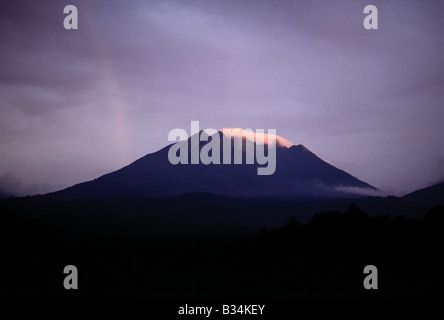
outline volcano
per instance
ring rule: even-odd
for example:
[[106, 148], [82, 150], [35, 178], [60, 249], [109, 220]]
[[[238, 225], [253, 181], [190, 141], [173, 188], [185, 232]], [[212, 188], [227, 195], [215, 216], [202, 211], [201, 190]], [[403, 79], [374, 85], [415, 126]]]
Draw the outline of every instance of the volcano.
[[[257, 175], [257, 169], [262, 166], [256, 160], [248, 165], [245, 160], [240, 164], [222, 164], [223, 150], [221, 141], [220, 164], [205, 164], [201, 163], [193, 164], [189, 161], [185, 164], [180, 163], [174, 164], [170, 163], [168, 156], [169, 150], [173, 144], [167, 146], [153, 153], [149, 154], [118, 170], [100, 177], [94, 180], [78, 184], [63, 190], [47, 195], [51, 197], [73, 199], [90, 199], [144, 197], [162, 197], [179, 195], [189, 193], [209, 193], [232, 196], [249, 197], [319, 198], [332, 197], [352, 197], [378, 191], [375, 187], [322, 160], [301, 144], [295, 145], [280, 136], [276, 137], [275, 150], [276, 169], [272, 175]], [[248, 139], [257, 148], [256, 135], [246, 134], [240, 137], [242, 144], [242, 158], [246, 159], [246, 146]], [[189, 160], [193, 151], [192, 144], [193, 136], [179, 143], [188, 143], [187, 154]], [[194, 148], [198, 147], [199, 153], [208, 142], [200, 140]], [[222, 139], [225, 131], [221, 130], [209, 137], [211, 142], [217, 134]], [[234, 144], [231, 143], [231, 158], [234, 153]], [[267, 138], [265, 134], [265, 145], [267, 145]], [[231, 136], [232, 142], [237, 138]]]

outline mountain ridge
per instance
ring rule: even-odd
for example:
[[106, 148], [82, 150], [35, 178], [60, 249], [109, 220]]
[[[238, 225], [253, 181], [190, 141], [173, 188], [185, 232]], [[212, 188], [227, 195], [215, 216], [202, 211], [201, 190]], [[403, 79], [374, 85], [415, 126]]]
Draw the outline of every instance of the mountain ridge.
[[444, 205], [444, 181], [443, 181], [433, 185], [420, 189], [414, 191], [403, 196], [402, 198], [405, 199], [425, 204], [432, 205]]

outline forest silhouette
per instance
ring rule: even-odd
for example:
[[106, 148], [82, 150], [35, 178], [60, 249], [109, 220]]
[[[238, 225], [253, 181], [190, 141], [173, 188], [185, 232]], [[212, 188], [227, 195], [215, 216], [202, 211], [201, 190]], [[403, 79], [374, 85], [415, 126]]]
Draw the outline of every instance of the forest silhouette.
[[[444, 236], [444, 208], [440, 206], [431, 207], [422, 219], [410, 219], [385, 215], [370, 217], [353, 203], [345, 212], [333, 211], [322, 211], [313, 215], [309, 222], [301, 223], [294, 217], [279, 228], [264, 228], [259, 232], [242, 235], [236, 234], [179, 235], [99, 234], [94, 231], [69, 229], [52, 226], [37, 219], [24, 219], [13, 205], [0, 207], [0, 228], [3, 276], [1, 294], [2, 298], [114, 298], [181, 299], [292, 299], [301, 298], [305, 299], [428, 298], [444, 298], [443, 281], [440, 275], [444, 267], [441, 255]], [[62, 271], [67, 264], [74, 264], [79, 269], [79, 290], [65, 290], [62, 284], [65, 276]], [[378, 268], [379, 290], [365, 290], [362, 284], [365, 276], [362, 271], [366, 265], [374, 265]]]

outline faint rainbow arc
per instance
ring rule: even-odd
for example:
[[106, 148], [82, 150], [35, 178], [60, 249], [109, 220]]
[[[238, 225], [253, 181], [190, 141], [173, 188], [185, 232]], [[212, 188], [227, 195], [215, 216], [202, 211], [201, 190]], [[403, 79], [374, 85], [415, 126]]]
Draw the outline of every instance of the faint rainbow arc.
[[128, 163], [131, 159], [129, 148], [129, 140], [128, 120], [124, 110], [124, 105], [121, 96], [121, 91], [118, 84], [118, 79], [115, 71], [111, 63], [111, 56], [101, 28], [94, 18], [95, 14], [93, 8], [85, 1], [85, 8], [84, 12], [89, 25], [91, 28], [87, 31], [91, 32], [93, 39], [93, 46], [97, 52], [101, 60], [105, 73], [110, 90], [110, 103], [115, 121], [117, 140], [120, 146], [121, 154], [121, 159], [124, 164]]

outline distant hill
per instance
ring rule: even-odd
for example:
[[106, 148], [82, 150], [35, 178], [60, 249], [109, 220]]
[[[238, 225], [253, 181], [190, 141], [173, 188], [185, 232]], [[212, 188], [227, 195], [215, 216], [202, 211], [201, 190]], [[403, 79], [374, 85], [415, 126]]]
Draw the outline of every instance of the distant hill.
[[415, 191], [404, 196], [402, 198], [424, 204], [431, 205], [444, 205], [444, 180], [443, 182]]
[[[251, 164], [246, 164], [245, 139], [243, 143], [242, 155], [243, 159], [242, 164], [180, 164], [172, 165], [167, 158], [170, 145], [158, 151], [147, 155], [121, 169], [103, 176], [92, 181], [86, 182], [49, 195], [51, 197], [73, 199], [80, 199], [173, 196], [189, 193], [201, 192], [232, 196], [263, 197], [319, 198], [330, 197], [346, 197], [361, 196], [378, 189], [364, 182], [324, 161], [302, 145], [293, 145], [283, 138], [277, 136], [276, 155], [276, 171], [271, 175], [257, 175], [257, 169], [263, 165], [257, 163]], [[224, 134], [220, 131], [210, 137], [211, 141], [215, 135], [219, 134], [221, 147], [220, 158], [222, 163], [223, 155], [222, 138]], [[188, 163], [190, 163], [192, 148], [191, 137], [183, 143], [188, 143]], [[207, 142], [200, 142], [198, 146], [200, 152]], [[234, 138], [232, 138], [231, 157], [234, 153]]]

